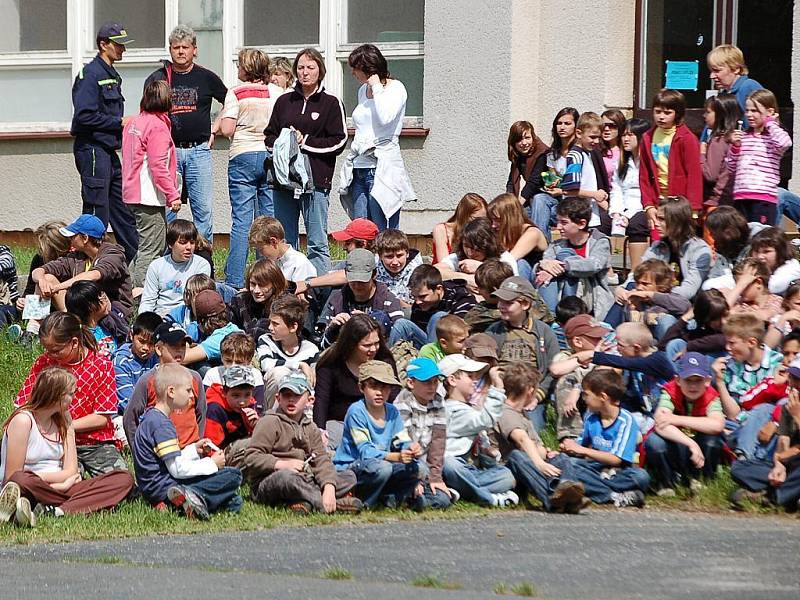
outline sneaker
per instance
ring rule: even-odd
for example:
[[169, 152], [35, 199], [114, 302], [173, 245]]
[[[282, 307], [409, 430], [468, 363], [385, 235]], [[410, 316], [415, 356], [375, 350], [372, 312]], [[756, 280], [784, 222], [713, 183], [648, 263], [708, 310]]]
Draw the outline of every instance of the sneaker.
[[208, 520], [210, 517], [204, 500], [189, 488], [182, 486], [173, 486], [168, 489], [167, 494], [169, 501], [174, 507], [182, 509], [187, 518], [191, 519], [196, 518], [200, 520]]
[[288, 506], [289, 510], [293, 512], [294, 514], [302, 516], [306, 516], [310, 514], [313, 510], [312, 506], [309, 502], [303, 501], [293, 503]]
[[30, 502], [27, 498], [23, 497], [18, 499], [15, 514], [15, 520], [18, 526], [32, 528], [36, 526], [37, 520], [36, 515], [32, 512]]
[[555, 489], [550, 500], [552, 512], [565, 512], [568, 507], [573, 508], [577, 507], [579, 512], [584, 494], [584, 487], [582, 483], [574, 481], [566, 480], [560, 482]]
[[15, 324], [10, 325], [6, 331], [6, 334], [9, 341], [15, 342], [21, 338], [23, 331], [19, 324], [13, 323]]
[[749, 503], [757, 505], [757, 506], [768, 505], [768, 500], [765, 492], [754, 492], [744, 488], [738, 488], [732, 492], [730, 499], [733, 508], [737, 510], [744, 510], [747, 508], [746, 504]]
[[695, 493], [700, 491], [705, 487], [701, 480], [695, 478], [691, 478], [689, 482], [689, 488], [691, 492]]
[[502, 508], [515, 506], [519, 504], [519, 498], [517, 494], [511, 490], [507, 492], [503, 493], [492, 494], [493, 501], [491, 506]]
[[16, 512], [18, 503], [21, 496], [21, 491], [17, 483], [9, 482], [0, 491], [0, 523], [8, 523]]
[[40, 503], [35, 506], [33, 513], [37, 519], [43, 517], [51, 517], [55, 518], [64, 516], [65, 514], [61, 508], [53, 506], [42, 504]]
[[34, 347], [38, 340], [38, 334], [35, 334], [29, 331], [23, 331], [17, 342], [27, 350], [32, 350]]
[[351, 495], [349, 495], [336, 500], [336, 511], [341, 513], [356, 514], [360, 513], [363, 508], [363, 504], [361, 500]]
[[670, 487], [661, 487], [656, 491], [656, 495], [663, 498], [672, 498], [676, 496], [676, 492], [674, 488]]
[[451, 504], [454, 504], [459, 501], [461, 497], [459, 492], [456, 490], [452, 488], [448, 487], [448, 491], [450, 495]]
[[611, 492], [611, 498], [614, 504], [618, 508], [633, 507], [640, 508], [644, 506], [645, 502], [645, 495], [639, 490], [630, 490], [632, 491], [620, 492]]
[[167, 504], [164, 502], [158, 502], [152, 506], [153, 510], [157, 511], [158, 512], [165, 512], [169, 509], [168, 508]]

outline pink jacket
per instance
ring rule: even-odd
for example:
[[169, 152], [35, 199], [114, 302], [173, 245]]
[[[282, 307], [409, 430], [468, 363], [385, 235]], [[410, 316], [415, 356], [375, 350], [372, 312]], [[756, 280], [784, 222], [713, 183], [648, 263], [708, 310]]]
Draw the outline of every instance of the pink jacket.
[[152, 113], [142, 112], [129, 121], [123, 131], [122, 140], [122, 188], [123, 201], [128, 204], [139, 204], [151, 206], [163, 206], [179, 198], [181, 194], [177, 186], [177, 168], [175, 147], [171, 137], [171, 123], [167, 113]]
[[740, 146], [731, 146], [728, 156], [728, 168], [735, 177], [733, 188], [733, 200], [758, 200], [777, 203], [777, 190], [780, 180], [780, 161], [783, 154], [792, 144], [790, 136], [774, 120], [769, 118], [761, 134], [756, 134], [751, 127], [745, 132]]

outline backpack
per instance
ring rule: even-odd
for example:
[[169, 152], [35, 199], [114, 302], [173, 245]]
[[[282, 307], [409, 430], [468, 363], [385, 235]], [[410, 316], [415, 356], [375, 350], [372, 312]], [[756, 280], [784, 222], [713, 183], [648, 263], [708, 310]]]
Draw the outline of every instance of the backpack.
[[397, 377], [404, 387], [407, 379], [407, 367], [410, 361], [419, 356], [419, 351], [409, 340], [400, 340], [391, 347], [390, 351], [395, 362]]

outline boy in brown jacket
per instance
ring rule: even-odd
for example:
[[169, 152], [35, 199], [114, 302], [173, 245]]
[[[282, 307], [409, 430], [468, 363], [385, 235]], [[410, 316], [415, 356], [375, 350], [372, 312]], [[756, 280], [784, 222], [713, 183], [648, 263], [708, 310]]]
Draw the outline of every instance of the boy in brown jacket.
[[257, 422], [244, 458], [244, 469], [251, 486], [251, 497], [253, 501], [275, 506], [288, 505], [291, 510], [300, 514], [308, 514], [313, 511], [332, 513], [336, 511], [357, 513], [362, 509], [361, 501], [349, 494], [356, 484], [356, 475], [350, 470], [336, 471], [323, 443], [319, 429], [303, 412], [312, 399], [313, 388], [303, 372], [293, 371], [280, 380], [275, 409]]

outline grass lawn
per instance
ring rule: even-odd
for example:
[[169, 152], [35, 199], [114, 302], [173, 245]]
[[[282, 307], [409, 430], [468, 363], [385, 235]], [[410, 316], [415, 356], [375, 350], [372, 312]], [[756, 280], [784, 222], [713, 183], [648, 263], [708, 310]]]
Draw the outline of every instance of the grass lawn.
[[[215, 515], [210, 522], [189, 521], [175, 513], [154, 511], [141, 499], [122, 504], [116, 511], [87, 516], [77, 516], [41, 520], [37, 529], [25, 530], [9, 525], [0, 525], [0, 543], [60, 542], [137, 536], [183, 534], [232, 530], [254, 530], [285, 526], [307, 526], [354, 522], [364, 523], [397, 520], [453, 519], [486, 515], [491, 511], [463, 501], [448, 511], [419, 514], [406, 510], [381, 510], [356, 516], [338, 515], [315, 515], [308, 517], [297, 517], [286, 510], [269, 508], [247, 501], [239, 515], [223, 514]], [[7, 340], [0, 331], [0, 423], [4, 423], [12, 408], [14, 398], [37, 354]], [[677, 497], [669, 499], [648, 496], [648, 507], [682, 510], [716, 512], [729, 510], [728, 498], [734, 487], [727, 468], [722, 468], [718, 477], [697, 494], [680, 493]], [[33, 251], [14, 248], [19, 273], [26, 273]], [[227, 253], [224, 249], [213, 253], [217, 271], [221, 272]], [[555, 447], [555, 430], [550, 426], [542, 436], [548, 446]], [[775, 512], [753, 507], [751, 512]], [[243, 497], [249, 497], [246, 485], [242, 492]]]

